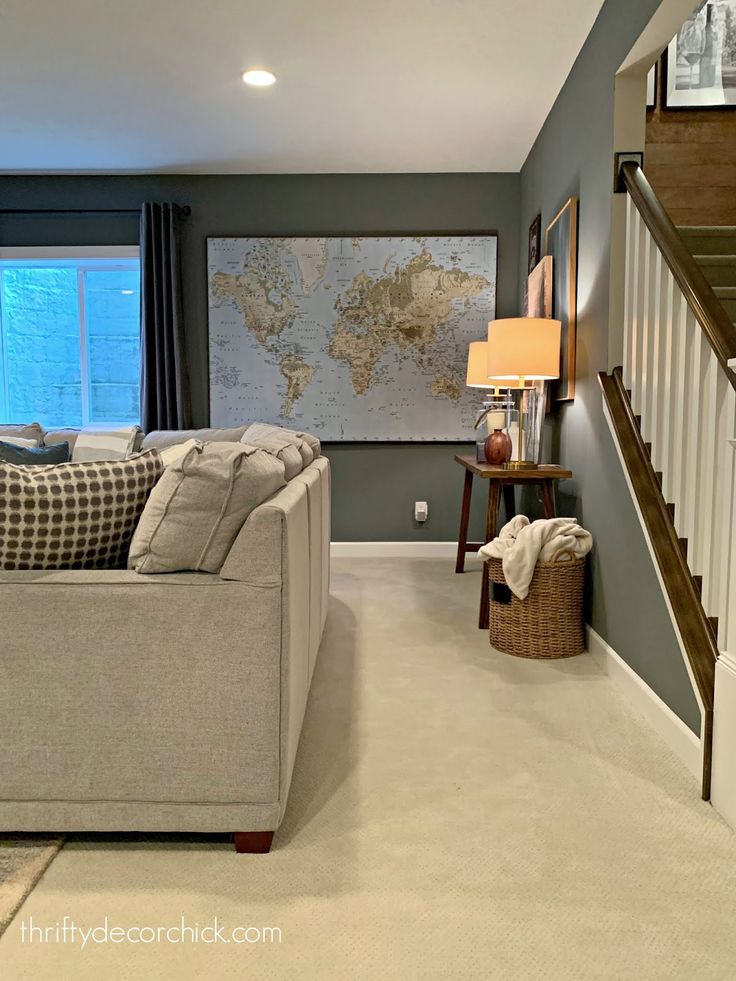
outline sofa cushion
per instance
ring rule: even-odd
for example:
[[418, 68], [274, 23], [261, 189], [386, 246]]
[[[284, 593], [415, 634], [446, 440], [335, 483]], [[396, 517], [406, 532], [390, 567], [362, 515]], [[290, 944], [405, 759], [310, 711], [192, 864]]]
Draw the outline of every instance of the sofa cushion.
[[0, 424], [0, 439], [7, 437], [13, 437], [34, 440], [38, 446], [43, 442], [44, 435], [44, 431], [39, 423], [35, 422], [30, 424]]
[[243, 443], [260, 447], [280, 459], [284, 463], [287, 481], [291, 479], [314, 460], [314, 453], [309, 443], [299, 434], [293, 431], [265, 423], [257, 423], [249, 426], [245, 431], [242, 438]]
[[0, 569], [119, 568], [124, 567], [132, 535], [151, 489], [162, 472], [161, 459], [155, 450], [124, 461], [66, 463], [53, 466], [26, 467], [0, 462]]
[[119, 427], [111, 427], [103, 425], [91, 425], [82, 428], [75, 442], [72, 453], [72, 462], [123, 460], [132, 455], [135, 451], [136, 443], [141, 432], [140, 427], [134, 425]]
[[222, 429], [209, 428], [185, 430], [164, 430], [152, 431], [145, 435], [142, 444], [142, 449], [155, 448], [160, 450], [193, 438], [200, 442], [239, 442], [247, 426], [234, 427], [236, 428]]
[[70, 449], [70, 453], [72, 453], [76, 441], [80, 434], [81, 430], [76, 428], [63, 428], [65, 429], [51, 430], [46, 432], [43, 439], [43, 445], [50, 446], [63, 442], [67, 443]]
[[128, 566], [140, 573], [162, 573], [189, 570], [219, 573], [233, 543], [248, 514], [285, 484], [283, 465], [264, 451], [238, 443], [216, 442], [193, 447], [181, 460], [167, 468], [147, 503], [131, 543]]
[[[16, 441], [9, 437], [0, 440], [0, 462], [26, 466], [34, 466], [67, 463], [70, 458], [68, 443], [59, 443], [52, 446], [38, 446], [32, 441]], [[23, 443], [31, 445], [21, 445]]]

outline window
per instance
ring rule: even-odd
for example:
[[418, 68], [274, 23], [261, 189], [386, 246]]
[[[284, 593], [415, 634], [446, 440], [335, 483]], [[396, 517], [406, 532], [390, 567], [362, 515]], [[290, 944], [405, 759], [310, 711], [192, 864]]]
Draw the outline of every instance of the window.
[[48, 249], [0, 250], [0, 422], [39, 422], [47, 428], [83, 425], [89, 423], [138, 423], [140, 418], [139, 399], [140, 348], [139, 329], [139, 267], [138, 248]]

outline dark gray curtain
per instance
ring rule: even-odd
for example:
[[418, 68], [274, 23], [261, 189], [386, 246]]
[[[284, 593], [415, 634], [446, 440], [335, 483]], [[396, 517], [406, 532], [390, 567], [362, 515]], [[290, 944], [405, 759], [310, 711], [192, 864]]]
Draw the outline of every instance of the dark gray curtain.
[[148, 202], [142, 206], [140, 230], [141, 296], [141, 426], [146, 433], [156, 429], [185, 429], [191, 427], [191, 407], [184, 334], [180, 248], [182, 210], [177, 204]]

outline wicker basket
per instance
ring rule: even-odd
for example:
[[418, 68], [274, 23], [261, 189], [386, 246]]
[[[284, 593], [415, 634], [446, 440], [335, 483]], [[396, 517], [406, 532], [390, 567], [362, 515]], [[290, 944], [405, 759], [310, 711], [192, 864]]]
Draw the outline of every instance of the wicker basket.
[[487, 562], [489, 578], [489, 624], [491, 645], [500, 651], [514, 656], [541, 659], [569, 658], [585, 651], [583, 605], [585, 558], [574, 558], [569, 561], [537, 563], [527, 598], [523, 601], [511, 593], [505, 583], [501, 559], [491, 559]]

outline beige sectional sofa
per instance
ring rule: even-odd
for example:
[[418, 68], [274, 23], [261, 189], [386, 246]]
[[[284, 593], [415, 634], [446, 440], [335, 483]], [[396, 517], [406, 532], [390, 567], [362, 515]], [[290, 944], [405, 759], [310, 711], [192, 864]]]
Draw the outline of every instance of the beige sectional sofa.
[[[329, 587], [330, 473], [328, 461], [320, 455], [247, 518], [219, 575], [187, 572], [149, 576], [118, 570], [0, 572], [0, 829], [10, 831], [83, 831], [234, 832], [238, 851], [266, 851], [284, 815], [309, 688], [326, 617]], [[142, 448], [167, 446], [182, 434], [147, 435]], [[195, 432], [199, 439], [238, 439], [238, 430]]]

